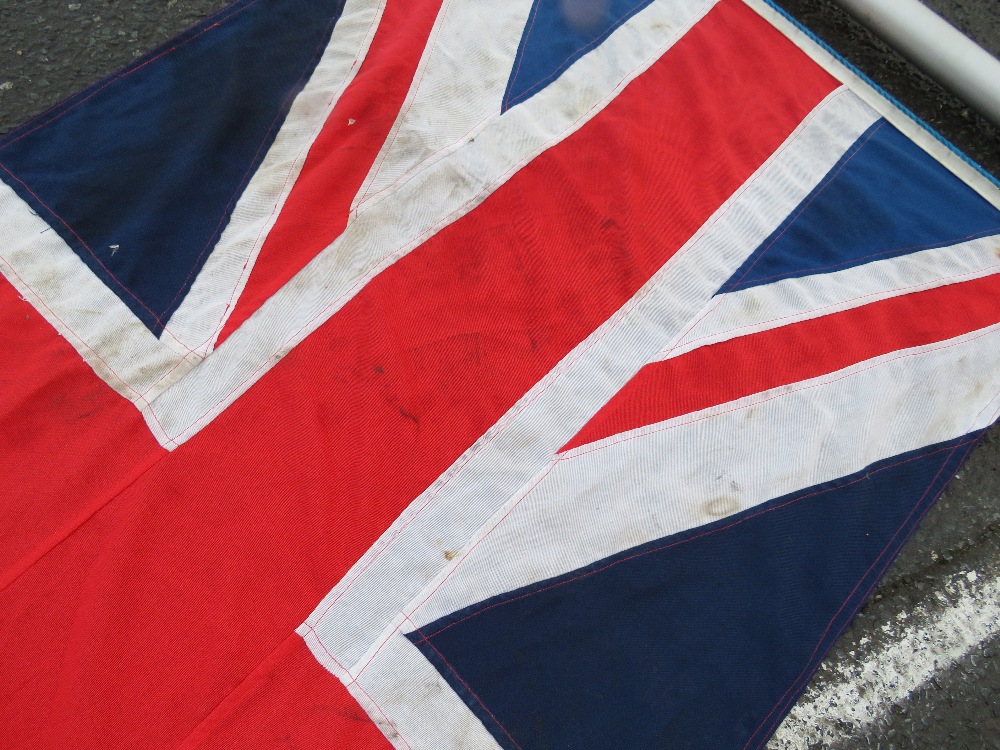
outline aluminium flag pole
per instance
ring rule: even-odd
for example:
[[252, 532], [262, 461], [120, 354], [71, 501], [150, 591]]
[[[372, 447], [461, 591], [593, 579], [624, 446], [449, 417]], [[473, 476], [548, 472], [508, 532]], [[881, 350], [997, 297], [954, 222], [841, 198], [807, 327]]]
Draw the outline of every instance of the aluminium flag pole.
[[837, 0], [837, 2], [939, 82], [995, 123], [1000, 125], [1000, 61], [970, 39], [918, 0]]

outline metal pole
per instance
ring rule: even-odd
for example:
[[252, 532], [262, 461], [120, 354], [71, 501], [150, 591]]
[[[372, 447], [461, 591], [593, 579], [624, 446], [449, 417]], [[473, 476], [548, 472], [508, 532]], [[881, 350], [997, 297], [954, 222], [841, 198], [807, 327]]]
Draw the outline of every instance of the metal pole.
[[939, 82], [995, 123], [1000, 125], [1000, 62], [970, 39], [917, 0], [835, 0], [841, 5]]

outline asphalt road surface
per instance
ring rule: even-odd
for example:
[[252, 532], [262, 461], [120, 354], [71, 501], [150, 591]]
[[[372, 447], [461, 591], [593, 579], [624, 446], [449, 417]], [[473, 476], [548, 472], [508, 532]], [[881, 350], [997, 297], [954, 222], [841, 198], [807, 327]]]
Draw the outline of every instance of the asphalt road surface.
[[[874, 595], [827, 658], [801, 701], [768, 747], [773, 750], [797, 748], [963, 750], [1000, 750], [1000, 428], [992, 429], [902, 553]], [[159, 44], [225, 4], [215, 0], [0, 0], [0, 135]], [[1000, 132], [882, 43], [829, 0], [777, 0], [784, 8], [992, 174], [1000, 177]], [[929, 5], [1000, 57], [1000, 0], [925, 0]]]
[[[1000, 750], [1000, 492], [1000, 427], [995, 426], [921, 525], [864, 609], [828, 656], [805, 695], [768, 748], [817, 748], [903, 750]], [[779, 4], [901, 102], [995, 176], [1000, 176], [1000, 131], [926, 77], [829, 0], [778, 0]], [[924, 0], [931, 7], [996, 55], [1000, 57], [1000, 3], [995, 0]]]

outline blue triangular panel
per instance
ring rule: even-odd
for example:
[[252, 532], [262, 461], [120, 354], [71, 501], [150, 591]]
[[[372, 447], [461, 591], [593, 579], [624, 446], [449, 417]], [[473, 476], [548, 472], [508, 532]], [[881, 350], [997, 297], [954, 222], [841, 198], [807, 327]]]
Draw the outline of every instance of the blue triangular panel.
[[883, 119], [875, 123], [848, 151], [805, 200], [789, 216], [746, 260], [719, 293], [775, 282], [782, 279], [836, 271], [853, 266], [1000, 232], [1000, 213], [987, 202]]
[[873, 464], [857, 474], [776, 499], [732, 517], [626, 551], [576, 571], [489, 599], [432, 623], [408, 636], [506, 750], [649, 748], [736, 748], [761, 746], [805, 686], [810, 675], [979, 437], [979, 433]]
[[537, 93], [556, 79], [578, 59], [595, 48], [631, 17], [650, 4], [651, 0], [535, 0], [522, 37], [502, 103], [503, 112]]
[[235, 204], [274, 139], [294, 98], [317, 64], [345, 0], [241, 0], [121, 72], [87, 90], [0, 141], [0, 176], [52, 225], [91, 269], [157, 334], [180, 303], [228, 221]]

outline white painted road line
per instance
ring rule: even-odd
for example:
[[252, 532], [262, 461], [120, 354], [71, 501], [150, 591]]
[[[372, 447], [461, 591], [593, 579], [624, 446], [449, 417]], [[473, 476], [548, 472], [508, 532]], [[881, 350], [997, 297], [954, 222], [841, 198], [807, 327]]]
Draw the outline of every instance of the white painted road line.
[[825, 747], [833, 739], [862, 733], [887, 714], [892, 705], [899, 703], [937, 674], [953, 666], [983, 642], [1000, 634], [1000, 579], [970, 571], [956, 574], [928, 600], [911, 611], [902, 610], [894, 620], [882, 625], [873, 638], [863, 637], [859, 643], [859, 652], [869, 648], [868, 653], [850, 652], [851, 658], [830, 664], [827, 669], [834, 677], [823, 684], [811, 686], [786, 718], [768, 745], [768, 750], [805, 750], [822, 741]]

